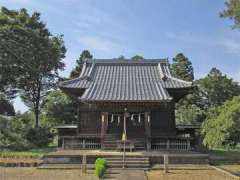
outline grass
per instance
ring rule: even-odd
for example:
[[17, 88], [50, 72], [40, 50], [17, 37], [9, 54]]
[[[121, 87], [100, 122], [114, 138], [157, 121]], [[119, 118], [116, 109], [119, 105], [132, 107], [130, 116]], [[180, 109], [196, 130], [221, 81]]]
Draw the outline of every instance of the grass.
[[240, 145], [239, 145], [235, 148], [230, 149], [224, 148], [220, 148], [214, 149], [210, 151], [210, 155], [219, 157], [230, 158], [240, 158]]
[[0, 150], [0, 156], [3, 157], [14, 157], [19, 156], [24, 157], [28, 157], [28, 156], [37, 158], [42, 157], [44, 153], [46, 153], [50, 152], [54, 150], [53, 148], [35, 148], [37, 149], [32, 149], [19, 151], [8, 149], [6, 149]]

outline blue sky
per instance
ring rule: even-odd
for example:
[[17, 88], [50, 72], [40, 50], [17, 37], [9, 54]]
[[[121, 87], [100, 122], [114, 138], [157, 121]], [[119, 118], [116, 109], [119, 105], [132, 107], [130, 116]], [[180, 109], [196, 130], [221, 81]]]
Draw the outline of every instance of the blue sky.
[[[167, 57], [171, 60], [177, 53], [182, 52], [192, 61], [194, 68], [196, 78], [204, 77], [212, 67], [216, 67], [237, 81], [240, 81], [240, 34], [239, 30], [231, 30], [232, 21], [220, 18], [219, 14], [224, 8], [224, 0], [216, 0], [212, 1], [206, 0], [132, 0], [50, 0], [0, 0], [0, 5], [13, 9], [26, 8], [30, 12], [37, 11], [42, 14], [42, 20], [47, 23], [47, 26], [54, 35], [58, 35], [63, 34], [67, 51], [65, 60], [66, 68], [61, 74], [67, 76], [74, 67], [75, 62], [82, 50], [87, 49], [93, 54], [95, 58], [113, 58], [122, 55], [126, 57], [131, 57], [137, 54], [144, 56], [146, 58], [163, 58]], [[27, 110], [18, 98], [14, 103], [16, 110]]]

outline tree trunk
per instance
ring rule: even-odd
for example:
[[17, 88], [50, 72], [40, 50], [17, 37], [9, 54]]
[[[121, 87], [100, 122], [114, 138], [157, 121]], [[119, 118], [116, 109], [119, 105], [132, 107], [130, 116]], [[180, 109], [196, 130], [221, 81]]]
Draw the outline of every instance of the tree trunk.
[[[39, 117], [40, 109], [39, 111], [40, 97], [40, 90], [41, 92], [40, 84], [38, 84], [38, 90], [37, 88], [38, 93], [37, 91], [37, 96], [35, 104], [35, 128], [38, 128], [39, 126]], [[39, 80], [38, 82], [40, 82]]]
[[35, 128], [38, 128], [39, 126], [39, 110], [37, 106], [35, 109]]

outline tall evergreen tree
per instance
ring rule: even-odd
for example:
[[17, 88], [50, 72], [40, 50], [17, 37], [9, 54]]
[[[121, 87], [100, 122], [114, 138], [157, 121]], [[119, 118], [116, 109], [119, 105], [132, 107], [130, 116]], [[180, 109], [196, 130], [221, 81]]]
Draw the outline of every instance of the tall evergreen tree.
[[74, 70], [73, 69], [70, 75], [70, 78], [75, 78], [79, 77], [80, 74], [82, 69], [83, 61], [86, 59], [92, 59], [93, 57], [93, 55], [87, 50], [83, 50], [81, 54], [80, 55], [79, 60], [78, 58], [76, 62], [77, 64]]
[[172, 71], [174, 75], [178, 78], [188, 81], [193, 81], [194, 79], [194, 73], [192, 64], [187, 57], [185, 57], [183, 53], [178, 53], [174, 59], [173, 57]]
[[198, 86], [201, 92], [203, 92], [204, 97], [202, 98], [207, 99], [208, 106], [216, 106], [221, 105], [226, 101], [231, 99], [232, 97], [240, 95], [240, 87], [237, 82], [235, 82], [230, 78], [229, 78], [225, 75], [223, 75], [221, 71], [216, 68], [212, 68], [208, 75], [204, 78], [198, 80], [197, 83]]
[[0, 12], [0, 67], [4, 70], [0, 72], [1, 82], [2, 78], [7, 84], [16, 85], [20, 91], [21, 97], [26, 105], [35, 113], [35, 126], [39, 127], [39, 117], [42, 101], [48, 90], [56, 86], [56, 82], [58, 78], [58, 71], [63, 70], [64, 66], [63, 60], [66, 51], [62, 37], [63, 36], [54, 36], [50, 33], [45, 24], [40, 19], [40, 13], [36, 12], [30, 15], [25, 8], [18, 11], [8, 9], [3, 7]]

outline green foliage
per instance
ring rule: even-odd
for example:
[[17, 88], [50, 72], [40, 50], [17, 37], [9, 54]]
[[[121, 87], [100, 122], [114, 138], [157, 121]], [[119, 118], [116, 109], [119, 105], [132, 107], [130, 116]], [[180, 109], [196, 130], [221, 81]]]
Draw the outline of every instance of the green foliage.
[[105, 169], [103, 165], [99, 164], [95, 167], [95, 173], [98, 178], [102, 178], [104, 175], [104, 173]]
[[239, 143], [236, 147], [230, 148], [232, 147], [224, 148], [225, 147], [219, 148], [215, 148], [210, 151], [210, 155], [218, 156], [219, 157], [230, 158], [234, 159], [232, 158], [236, 158], [240, 157], [240, 145]]
[[229, 19], [234, 20], [234, 24], [236, 24], [232, 27], [235, 28], [240, 28], [240, 1], [238, 0], [227, 0], [225, 3], [225, 4], [227, 8], [228, 9], [226, 9], [219, 15], [222, 17], [227, 18], [231, 18]]
[[33, 146], [40, 147], [47, 146], [52, 140], [52, 135], [49, 129], [44, 127], [34, 128], [33, 129], [34, 123], [34, 114], [30, 112], [26, 112], [22, 114], [18, 113], [13, 117], [9, 118], [9, 117], [0, 116], [0, 145], [1, 147], [5, 147], [17, 150], [25, 149]]
[[42, 121], [44, 125], [51, 127], [58, 124], [62, 124], [66, 123], [67, 124], [76, 123], [77, 121], [77, 102], [66, 95], [66, 94], [59, 90], [55, 90], [50, 92], [45, 99], [44, 103], [43, 104], [43, 114], [45, 114], [41, 117], [44, 117]]
[[134, 60], [143, 60], [144, 58], [145, 57], [138, 55], [133, 56], [131, 59]]
[[125, 56], [121, 55], [115, 59], [121, 60], [125, 60], [126, 59]]
[[13, 117], [8, 117], [0, 116], [0, 146], [5, 147], [17, 148], [18, 147], [20, 148], [25, 147], [28, 145], [28, 141], [26, 139], [26, 134], [28, 131], [33, 125], [33, 121], [34, 117], [32, 113], [26, 112], [23, 114], [18, 113]]
[[59, 70], [63, 70], [64, 65], [63, 60], [66, 51], [62, 37], [63, 36], [54, 36], [50, 33], [45, 24], [40, 19], [40, 13], [35, 12], [31, 15], [28, 14], [26, 9], [20, 9], [19, 11], [9, 10], [3, 7], [0, 12], [0, 64], [1, 68], [0, 75], [2, 84], [9, 87], [8, 85], [18, 88], [20, 91], [21, 96], [24, 102], [35, 114], [36, 127], [38, 127], [39, 123], [40, 106], [42, 101], [48, 90], [54, 88], [56, 85]]
[[14, 108], [12, 104], [3, 93], [0, 93], [0, 114], [9, 115], [14, 115], [15, 113], [15, 112]]
[[199, 107], [194, 104], [189, 104], [187, 105], [182, 105], [178, 107], [175, 114], [176, 120], [176, 124], [183, 125], [198, 125], [202, 123], [205, 117], [205, 111], [203, 110]]
[[235, 82], [230, 78], [229, 78], [225, 75], [222, 74], [221, 71], [215, 68], [212, 68], [208, 75], [204, 78], [201, 79], [196, 82], [199, 88], [202, 93], [202, 98], [207, 100], [206, 105], [208, 107], [222, 105], [226, 100], [230, 100], [232, 97], [240, 95], [240, 87], [237, 82]]
[[[195, 88], [191, 94], [189, 94], [178, 102], [176, 105], [176, 123], [179, 124], [189, 124], [187, 125], [195, 124], [199, 124], [204, 116], [203, 111], [199, 106], [200, 100], [198, 96], [198, 92], [199, 93], [197, 88]], [[192, 65], [191, 61], [181, 53], [178, 53], [174, 59], [173, 57], [173, 63], [171, 67], [172, 74], [176, 77], [187, 81], [193, 81], [194, 77], [194, 74]]]
[[194, 77], [194, 73], [191, 61], [181, 53], [178, 53], [174, 59], [173, 57], [173, 63], [171, 69], [174, 76], [181, 79], [188, 81], [193, 81]]
[[95, 173], [97, 177], [102, 178], [106, 170], [107, 165], [107, 161], [106, 160], [101, 158], [97, 158], [95, 162]]
[[203, 123], [203, 127], [202, 132], [204, 139], [203, 143], [210, 148], [213, 148], [221, 146], [234, 146], [240, 141], [239, 136], [240, 138], [240, 96], [236, 96], [231, 100], [227, 101], [221, 106], [216, 107], [212, 107], [209, 111], [207, 116], [207, 120]]
[[55, 151], [55, 148], [51, 148], [49, 147], [45, 148], [41, 148], [37, 147], [39, 148], [28, 148], [23, 151], [24, 150], [17, 151], [10, 149], [6, 149], [2, 148], [0, 151], [0, 157], [18, 157], [16, 156], [25, 157], [30, 157], [39, 158], [43, 156], [44, 154]]
[[51, 133], [50, 134], [50, 129], [43, 127], [39, 127], [37, 128], [33, 128], [29, 129], [26, 135], [26, 137], [28, 141], [28, 142], [37, 147], [44, 147], [48, 146], [48, 145], [52, 140], [53, 137]]
[[95, 162], [95, 165], [100, 164], [106, 167], [107, 165], [107, 161], [105, 159], [101, 158], [97, 158]]
[[70, 75], [70, 78], [75, 78], [79, 77], [79, 76], [81, 73], [82, 68], [84, 60], [87, 59], [92, 59], [93, 57], [93, 55], [87, 50], [83, 50], [81, 54], [80, 55], [79, 60], [78, 58], [76, 62], [77, 64], [77, 65], [74, 70], [73, 69]]
[[0, 151], [0, 157], [19, 157], [17, 156], [24, 157], [33, 157], [37, 158], [42, 157], [43, 154], [34, 152], [22, 151]]

